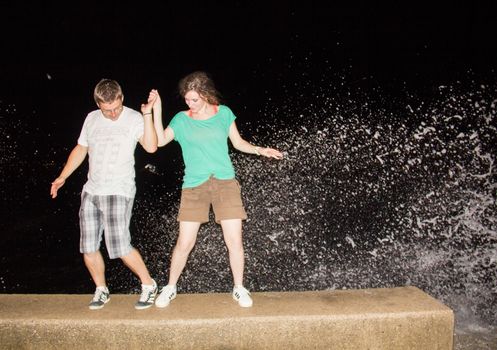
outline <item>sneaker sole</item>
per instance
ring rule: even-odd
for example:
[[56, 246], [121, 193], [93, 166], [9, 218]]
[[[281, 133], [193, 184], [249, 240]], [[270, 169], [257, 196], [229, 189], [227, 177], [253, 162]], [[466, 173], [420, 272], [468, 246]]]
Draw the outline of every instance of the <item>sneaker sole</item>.
[[135, 309], [137, 310], [141, 310], [150, 308], [153, 304], [148, 304], [150, 305], [135, 305]]
[[89, 306], [89, 309], [92, 310], [97, 310], [102, 309], [105, 305], [107, 303], [111, 300], [110, 299], [109, 297], [104, 303], [103, 305], [99, 306]]

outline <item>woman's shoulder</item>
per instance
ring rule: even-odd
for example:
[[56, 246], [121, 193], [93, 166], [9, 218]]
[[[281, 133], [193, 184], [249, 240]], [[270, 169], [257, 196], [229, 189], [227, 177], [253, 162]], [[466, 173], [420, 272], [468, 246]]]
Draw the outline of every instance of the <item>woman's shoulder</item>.
[[223, 115], [227, 118], [231, 120], [235, 119], [236, 117], [232, 110], [228, 106], [224, 105], [219, 105], [219, 113]]
[[174, 117], [182, 115], [187, 116], [188, 114], [188, 110], [184, 110], [177, 112], [174, 116]]
[[186, 117], [187, 117], [187, 112], [189, 111], [180, 111], [178, 112], [174, 115], [172, 119], [180, 119]]
[[234, 115], [234, 114], [230, 107], [229, 107], [225, 105], [220, 104], [218, 108], [219, 108], [219, 112], [227, 115]]
[[169, 123], [170, 126], [174, 126], [178, 125], [183, 124], [185, 119], [187, 119], [187, 116], [184, 111], [180, 111], [174, 115]]

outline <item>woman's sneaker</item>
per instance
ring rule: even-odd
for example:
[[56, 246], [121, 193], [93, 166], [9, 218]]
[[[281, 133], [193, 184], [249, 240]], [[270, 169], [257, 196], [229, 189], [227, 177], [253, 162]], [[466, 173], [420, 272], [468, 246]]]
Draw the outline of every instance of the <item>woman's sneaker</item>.
[[244, 307], [251, 307], [253, 304], [253, 302], [249, 291], [242, 286], [234, 286], [232, 295], [234, 300], [238, 301], [239, 306]]
[[175, 298], [177, 294], [177, 290], [176, 285], [168, 285], [164, 287], [163, 287], [160, 293], [160, 294], [155, 302], [156, 307], [162, 308], [167, 307], [174, 298]]
[[143, 285], [142, 283], [142, 290], [139, 301], [135, 304], [135, 309], [142, 310], [140, 309], [145, 309], [151, 307], [154, 303], [158, 290], [157, 284], [156, 284], [155, 280], [152, 280], [154, 284], [150, 285]]
[[97, 287], [93, 298], [89, 305], [89, 309], [92, 310], [97, 310], [103, 308], [106, 303], [110, 301], [110, 294], [107, 287]]

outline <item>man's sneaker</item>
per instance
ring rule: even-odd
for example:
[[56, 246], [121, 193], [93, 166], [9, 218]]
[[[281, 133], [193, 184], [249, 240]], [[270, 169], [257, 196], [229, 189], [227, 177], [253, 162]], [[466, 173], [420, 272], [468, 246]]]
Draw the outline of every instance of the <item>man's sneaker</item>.
[[92, 310], [97, 310], [103, 308], [106, 303], [110, 301], [110, 295], [108, 289], [104, 287], [97, 287], [93, 298], [90, 304], [89, 305], [89, 309]]
[[177, 293], [177, 289], [176, 285], [165, 285], [167, 286], [163, 287], [155, 303], [156, 307], [163, 308], [169, 305], [170, 301], [171, 301], [176, 297]]
[[249, 291], [242, 286], [234, 286], [232, 295], [234, 300], [238, 301], [239, 306], [244, 307], [251, 307], [253, 304], [253, 302]]
[[152, 280], [154, 284], [150, 285], [143, 285], [142, 283], [142, 290], [141, 295], [139, 300], [135, 305], [135, 309], [142, 310], [140, 309], [145, 309], [151, 307], [154, 303], [158, 290], [157, 284], [156, 284], [155, 280]]

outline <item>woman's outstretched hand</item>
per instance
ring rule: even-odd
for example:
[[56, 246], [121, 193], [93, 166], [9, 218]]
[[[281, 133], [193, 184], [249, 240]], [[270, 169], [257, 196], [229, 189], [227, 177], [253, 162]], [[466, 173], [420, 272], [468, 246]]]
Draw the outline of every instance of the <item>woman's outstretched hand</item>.
[[281, 159], [283, 158], [283, 154], [279, 151], [275, 149], [271, 148], [259, 148], [259, 150], [258, 150], [260, 155], [270, 158]]

